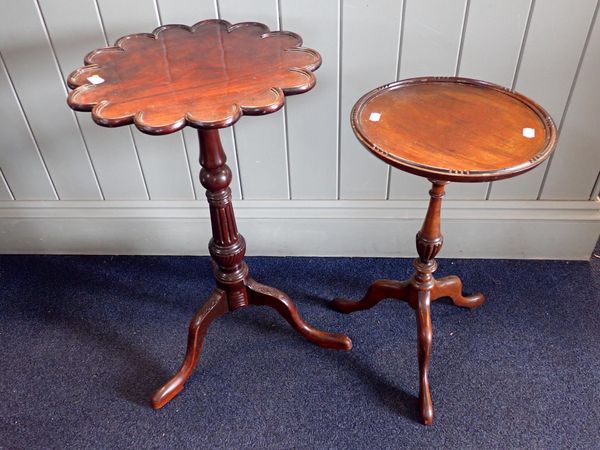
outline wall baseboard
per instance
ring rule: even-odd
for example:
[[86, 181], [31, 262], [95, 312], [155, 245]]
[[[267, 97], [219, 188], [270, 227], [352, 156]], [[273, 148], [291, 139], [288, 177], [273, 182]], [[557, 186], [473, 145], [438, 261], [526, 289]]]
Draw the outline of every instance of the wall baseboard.
[[[2, 201], [0, 205], [0, 253], [81, 254], [206, 255], [210, 229], [208, 210], [204, 201]], [[353, 200], [333, 201], [246, 200], [234, 202], [240, 231], [247, 238], [249, 255], [304, 256], [354, 256], [413, 257], [416, 253], [414, 239], [425, 213], [426, 201], [385, 201]], [[588, 260], [600, 233], [600, 201], [449, 201], [444, 202], [442, 227], [446, 240], [441, 257]]]

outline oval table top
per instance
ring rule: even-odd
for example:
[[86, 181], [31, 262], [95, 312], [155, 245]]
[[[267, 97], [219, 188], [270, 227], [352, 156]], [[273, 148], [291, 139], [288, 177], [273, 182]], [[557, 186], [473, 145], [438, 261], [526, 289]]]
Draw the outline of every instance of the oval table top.
[[114, 46], [95, 50], [85, 57], [85, 65], [69, 75], [68, 84], [73, 90], [68, 95], [68, 103], [71, 108], [82, 111], [91, 111], [94, 121], [101, 125], [112, 127], [134, 123], [140, 130], [149, 134], [168, 134], [187, 126], [209, 129], [226, 127], [233, 124], [243, 115], [258, 115], [271, 113], [283, 107], [285, 95], [298, 94], [309, 90], [316, 84], [313, 73], [321, 64], [320, 55], [314, 50], [302, 47], [302, 37], [287, 31], [272, 31], [264, 24], [252, 22], [234, 24], [221, 20], [204, 20], [190, 27], [183, 25], [165, 25], [149, 33], [127, 35], [117, 40]]
[[467, 182], [489, 181], [507, 178], [529, 171], [549, 157], [556, 144], [557, 132], [551, 116], [541, 107], [525, 96], [498, 85], [477, 80], [455, 77], [423, 77], [398, 81], [375, 89], [363, 96], [354, 106], [351, 117], [352, 128], [363, 145], [382, 160], [399, 169], [435, 180]]

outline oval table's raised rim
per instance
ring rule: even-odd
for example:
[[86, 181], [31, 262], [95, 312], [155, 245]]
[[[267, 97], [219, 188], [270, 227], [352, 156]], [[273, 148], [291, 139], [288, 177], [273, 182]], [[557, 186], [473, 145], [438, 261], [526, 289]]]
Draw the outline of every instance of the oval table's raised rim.
[[[465, 182], [479, 182], [499, 180], [512, 177], [526, 172], [536, 167], [546, 160], [555, 148], [558, 133], [554, 121], [548, 112], [538, 104], [524, 95], [500, 85], [480, 80], [461, 77], [452, 77], [426, 76], [406, 79], [389, 83], [371, 90], [360, 98], [353, 107], [351, 114], [351, 124], [353, 131], [363, 146], [383, 161], [401, 170], [435, 180]], [[388, 91], [417, 84], [432, 84], [434, 83], [455, 83], [491, 89], [501, 92], [519, 101], [533, 111], [544, 125], [545, 137], [544, 143], [539, 152], [528, 160], [515, 166], [499, 168], [494, 170], [460, 170], [437, 167], [403, 159], [378, 146], [369, 139], [361, 128], [359, 117], [362, 110], [370, 100]]]

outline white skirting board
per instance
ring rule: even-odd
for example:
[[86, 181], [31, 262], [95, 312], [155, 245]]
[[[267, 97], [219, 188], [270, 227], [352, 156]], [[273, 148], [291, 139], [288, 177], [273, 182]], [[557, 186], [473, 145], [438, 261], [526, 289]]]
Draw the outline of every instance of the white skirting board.
[[[211, 230], [206, 201], [0, 201], [0, 253], [187, 255], [206, 255]], [[412, 257], [416, 256], [415, 237], [425, 213], [426, 201], [389, 201], [351, 200], [337, 201], [270, 200], [258, 201], [245, 200], [234, 202], [239, 231], [247, 238], [247, 255], [306, 256], [349, 256]], [[444, 202], [442, 213], [442, 230], [446, 240], [439, 257], [588, 260], [600, 233], [600, 201], [450, 201]]]

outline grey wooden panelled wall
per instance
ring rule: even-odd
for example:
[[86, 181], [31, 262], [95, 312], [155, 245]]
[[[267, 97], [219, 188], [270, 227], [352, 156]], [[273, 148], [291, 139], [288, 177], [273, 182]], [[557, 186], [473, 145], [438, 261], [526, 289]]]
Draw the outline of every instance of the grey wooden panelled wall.
[[[560, 129], [560, 143], [552, 159], [526, 175], [502, 182], [450, 185], [447, 198], [459, 231], [470, 219], [478, 238], [449, 249], [451, 255], [583, 258], [597, 236], [600, 222], [598, 200], [600, 168], [600, 28], [597, 0], [111, 0], [0, 0], [0, 231], [5, 237], [0, 252], [63, 252], [206, 253], [203, 242], [188, 248], [184, 242], [172, 242], [174, 233], [188, 233], [186, 239], [200, 239], [192, 229], [178, 228], [184, 218], [197, 224], [207, 220], [200, 201], [205, 195], [198, 181], [197, 140], [193, 129], [160, 137], [144, 135], [133, 127], [106, 129], [94, 124], [87, 113], [74, 113], [66, 107], [66, 74], [82, 64], [82, 56], [92, 49], [110, 44], [124, 34], [150, 30], [164, 23], [191, 24], [202, 19], [219, 17], [232, 22], [261, 21], [273, 29], [288, 29], [303, 35], [306, 46], [317, 49], [324, 59], [314, 91], [289, 98], [285, 109], [264, 117], [247, 117], [221, 133], [234, 178], [232, 190], [260, 254], [413, 254], [412, 242], [427, 192], [427, 181], [389, 168], [358, 145], [349, 125], [350, 108], [363, 93], [388, 81], [422, 75], [457, 75], [484, 79], [517, 89], [547, 107]], [[397, 246], [392, 250], [363, 235], [379, 228], [345, 229], [340, 234], [365, 245], [327, 244], [322, 235], [328, 229], [320, 212], [324, 206], [338, 226], [351, 222], [386, 219], [396, 224], [379, 237]], [[517, 225], [498, 225], [497, 240], [522, 238], [511, 254], [504, 245], [476, 247], [485, 241], [494, 213], [501, 220], [514, 214]], [[524, 226], [565, 234], [555, 246], [530, 233], [518, 234]], [[295, 244], [267, 243], [275, 229], [282, 240], [297, 231], [303, 237]], [[119, 246], [132, 239], [131, 224], [145, 237], [134, 246]], [[135, 219], [171, 224], [173, 228], [144, 224]], [[409, 238], [393, 238], [394, 233], [408, 233]], [[284, 222], [291, 226], [289, 233], [279, 228]], [[164, 235], [164, 247], [155, 243]], [[542, 244], [552, 249], [536, 251]], [[303, 220], [302, 227], [289, 223]]]

